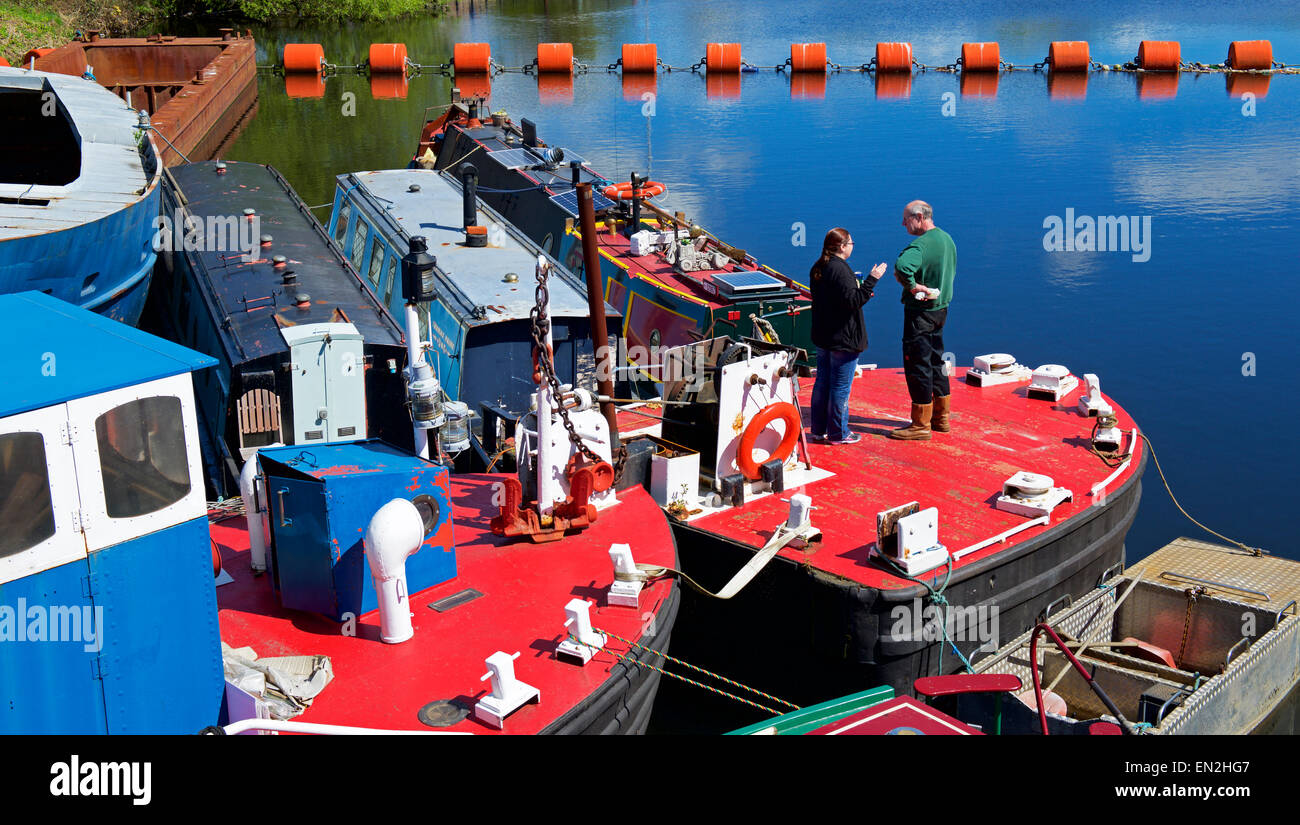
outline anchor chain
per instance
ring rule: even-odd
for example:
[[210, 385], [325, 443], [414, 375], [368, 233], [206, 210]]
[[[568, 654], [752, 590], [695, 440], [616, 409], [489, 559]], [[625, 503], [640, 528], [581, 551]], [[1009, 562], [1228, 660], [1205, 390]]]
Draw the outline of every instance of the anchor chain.
[[[534, 360], [542, 377], [552, 391], [556, 410], [574, 448], [594, 464], [601, 464], [603, 459], [590, 449], [576, 431], [561, 397], [561, 386], [553, 366], [553, 354], [546, 345], [545, 336], [550, 327], [550, 321], [545, 309], [549, 304], [548, 280], [549, 276], [549, 263], [536, 267], [535, 276], [537, 281], [535, 305], [530, 311], [532, 326], [531, 331], [534, 347]], [[539, 376], [535, 374], [533, 380], [538, 380]]]
[[1182, 637], [1178, 656], [1176, 661], [1180, 667], [1183, 665], [1183, 658], [1188, 640], [1193, 608], [1199, 597], [1206, 594], [1208, 592], [1206, 588], [1202, 586], [1195, 586], [1184, 591], [1187, 598], [1187, 607]]

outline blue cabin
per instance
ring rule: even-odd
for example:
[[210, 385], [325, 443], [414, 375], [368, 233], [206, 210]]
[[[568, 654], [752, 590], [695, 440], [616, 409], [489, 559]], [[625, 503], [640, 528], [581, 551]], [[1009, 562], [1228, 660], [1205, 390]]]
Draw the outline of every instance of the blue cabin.
[[[436, 263], [432, 275], [435, 299], [419, 306], [420, 339], [430, 343], [431, 362], [449, 400], [464, 402], [474, 412], [490, 407], [506, 418], [516, 418], [528, 410], [534, 385], [530, 312], [536, 301], [535, 269], [539, 254], [552, 264], [549, 290], [556, 372], [562, 382], [590, 388], [595, 386], [596, 363], [585, 284], [495, 211], [475, 199], [467, 204], [461, 183], [448, 173], [416, 169], [348, 173], [339, 177], [328, 232], [397, 318], [404, 316], [400, 263], [413, 236], [424, 236]], [[464, 217], [473, 213], [477, 226], [486, 228], [487, 244], [479, 247], [468, 245]], [[606, 304], [610, 345], [616, 347], [622, 317]]]
[[224, 686], [210, 542], [191, 373], [215, 364], [213, 359], [37, 292], [0, 295], [0, 349], [5, 353], [6, 377], [0, 384], [0, 699], [0, 733], [192, 733], [218, 720]]

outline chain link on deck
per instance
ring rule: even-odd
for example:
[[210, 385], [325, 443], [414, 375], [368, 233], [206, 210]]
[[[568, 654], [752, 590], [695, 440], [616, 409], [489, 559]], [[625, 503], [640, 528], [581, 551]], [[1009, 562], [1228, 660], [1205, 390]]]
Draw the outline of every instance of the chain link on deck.
[[[578, 435], [563, 401], [561, 386], [553, 367], [553, 354], [546, 345], [545, 336], [550, 327], [550, 319], [544, 312], [549, 303], [549, 293], [547, 285], [549, 274], [549, 265], [536, 267], [535, 273], [537, 284], [535, 295], [535, 306], [530, 310], [531, 328], [536, 362], [543, 378], [551, 390], [556, 409], [573, 447], [594, 464], [601, 464], [603, 460], [585, 444], [584, 440]], [[539, 421], [539, 435], [542, 426]]]
[[604, 650], [630, 665], [643, 666], [663, 675], [680, 680], [692, 685], [765, 711], [774, 716], [780, 716], [783, 712], [719, 689], [682, 675], [670, 672], [644, 661], [631, 658], [631, 648], [647, 652], [700, 673], [724, 683], [766, 699], [794, 710], [800, 710], [799, 706], [769, 694], [681, 660], [664, 653], [631, 641], [609, 631], [598, 628], [592, 628], [597, 632], [623, 643], [629, 646], [629, 654], [622, 654], [608, 648], [599, 648], [581, 641], [570, 634], [567, 639], [598, 652]]

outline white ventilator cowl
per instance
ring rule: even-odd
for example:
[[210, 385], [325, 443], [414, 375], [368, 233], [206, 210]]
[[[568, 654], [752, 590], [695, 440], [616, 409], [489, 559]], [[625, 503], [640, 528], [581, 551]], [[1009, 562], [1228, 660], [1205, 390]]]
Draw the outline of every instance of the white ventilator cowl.
[[406, 499], [393, 499], [377, 511], [368, 524], [364, 539], [365, 554], [368, 562], [379, 603], [382, 642], [393, 644], [404, 642], [414, 635], [406, 585], [405, 560], [419, 549], [424, 539], [424, 522], [415, 505]]

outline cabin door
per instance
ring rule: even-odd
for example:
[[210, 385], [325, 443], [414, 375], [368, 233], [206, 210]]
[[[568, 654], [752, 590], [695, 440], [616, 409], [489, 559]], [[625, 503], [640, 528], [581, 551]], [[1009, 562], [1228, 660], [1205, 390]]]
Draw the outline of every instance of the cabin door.
[[366, 437], [363, 343], [359, 335], [327, 331], [322, 335], [293, 343], [293, 419], [295, 444], [357, 440]]

